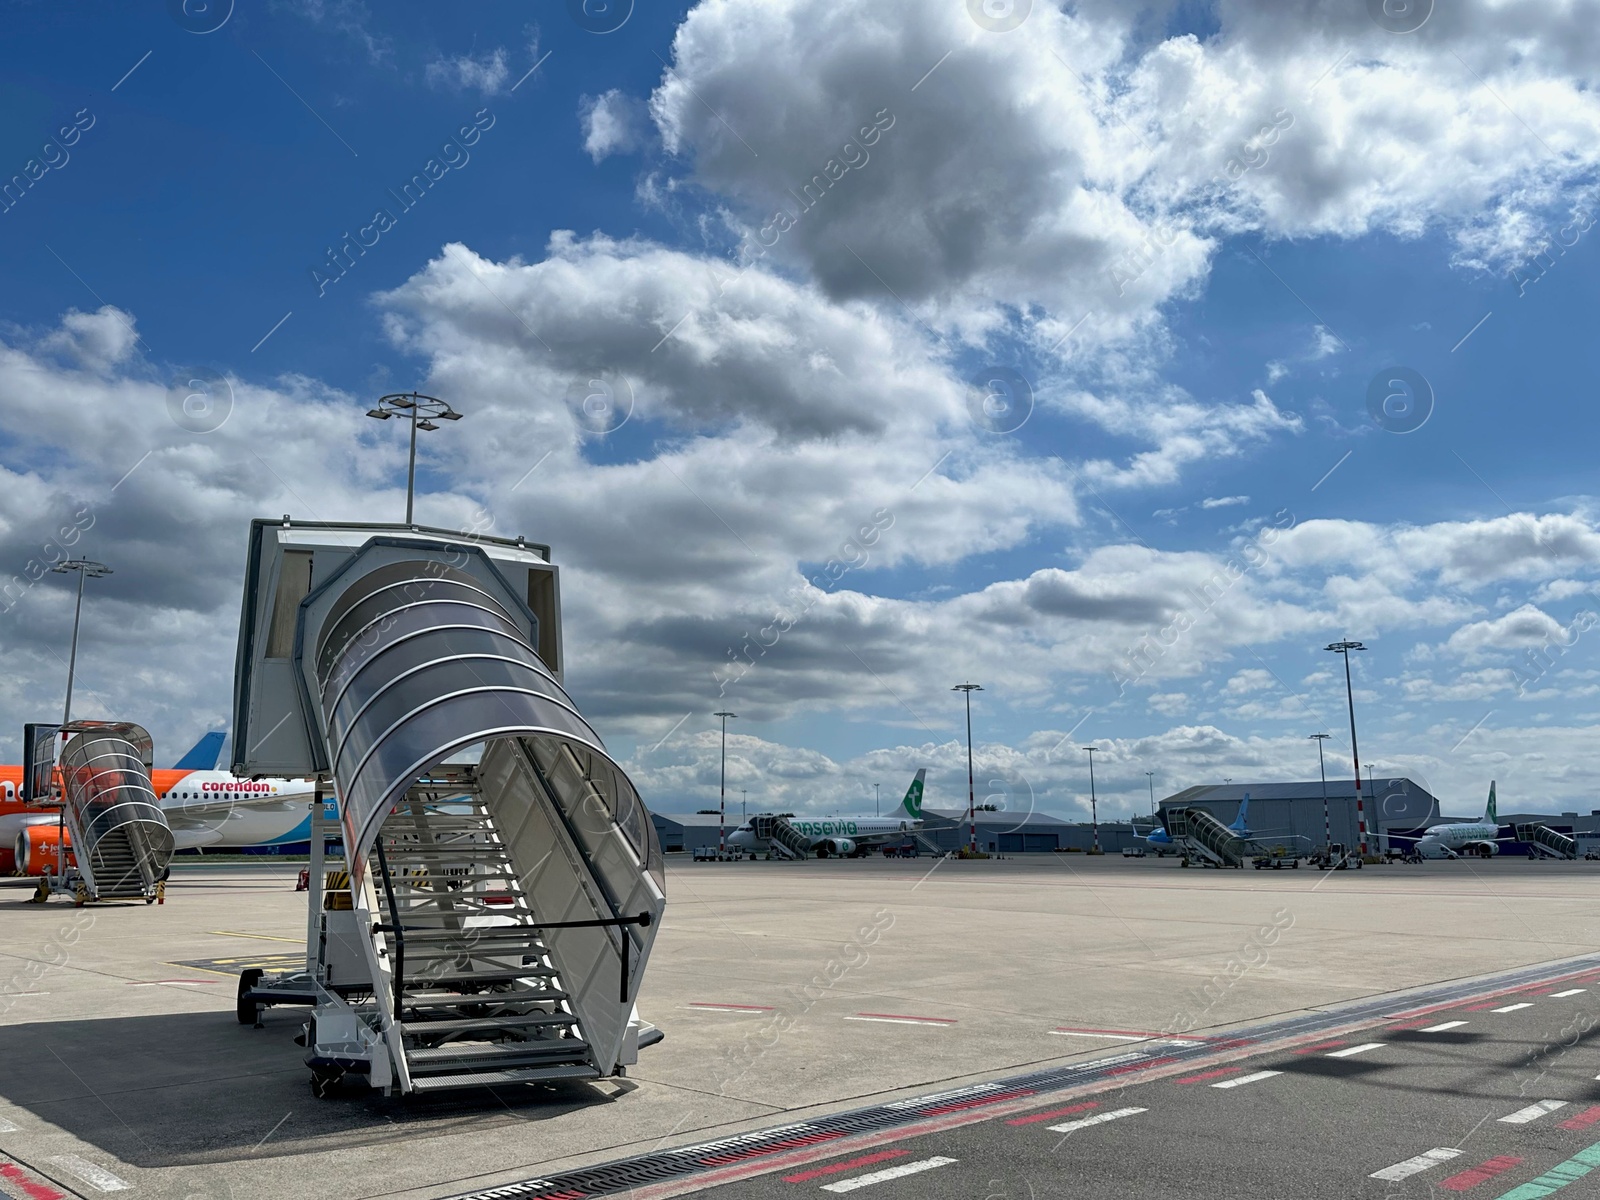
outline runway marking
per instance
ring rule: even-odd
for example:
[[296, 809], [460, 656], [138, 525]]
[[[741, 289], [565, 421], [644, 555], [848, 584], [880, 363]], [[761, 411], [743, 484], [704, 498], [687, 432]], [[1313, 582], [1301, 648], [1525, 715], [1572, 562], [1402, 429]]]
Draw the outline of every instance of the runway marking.
[[219, 936], [278, 941], [303, 945], [304, 939], [237, 931], [206, 931], [212, 935]]
[[51, 1156], [49, 1161], [79, 1178], [101, 1192], [110, 1192], [130, 1189], [131, 1185], [106, 1169], [77, 1155], [68, 1154]]
[[19, 1126], [3, 1118], [0, 1118], [0, 1133], [7, 1133], [19, 1131]]
[[841, 1173], [877, 1163], [910, 1156], [910, 1150], [887, 1150], [866, 1155], [806, 1171], [783, 1176], [783, 1181], [794, 1183], [807, 1182], [813, 1179]]
[[1537, 1178], [1502, 1194], [1497, 1200], [1541, 1200], [1583, 1177], [1600, 1165], [1600, 1143], [1596, 1143]]
[[709, 1011], [735, 1013], [752, 1014], [775, 1011], [772, 1006], [762, 1006], [735, 1004], [723, 1004], [707, 1002], [690, 1002], [685, 1008], [701, 1011]]
[[1361, 1054], [1384, 1047], [1386, 1043], [1368, 1043], [1349, 1047], [1329, 1053], [1325, 1057], [1334, 1058], [1346, 1058]]
[[843, 1193], [955, 1163], [958, 1159], [942, 1156], [936, 1156], [908, 1163], [833, 1183], [822, 1185], [822, 1190], [838, 1193]]
[[1213, 1088], [1226, 1089], [1241, 1086], [1280, 1075], [1282, 1072], [1274, 1070], [1264, 1070], [1212, 1084]]
[[1338, 1039], [1307, 1046], [1296, 1050], [1295, 1053], [1299, 1055], [1308, 1055], [1323, 1052], [1346, 1044], [1343, 1039]]
[[1584, 993], [1588, 990], [1584, 988], [1573, 988], [1563, 991], [1549, 994], [1551, 998], [1565, 998]]
[[1524, 1124], [1530, 1123], [1548, 1114], [1566, 1106], [1567, 1102], [1560, 1100], [1544, 1100], [1537, 1103], [1516, 1111], [1499, 1119], [1499, 1123]]
[[1058, 1028], [1047, 1031], [1051, 1035], [1088, 1037], [1117, 1040], [1134, 1041], [1148, 1040], [1151, 1035], [1139, 1034], [1114, 1033], [1106, 1031]]
[[183, 987], [202, 986], [214, 984], [215, 980], [159, 980], [155, 981], [131, 981], [125, 986], [168, 986]]
[[1047, 1127], [1051, 1132], [1067, 1133], [1149, 1111], [1142, 1107], [1129, 1107]]
[[1236, 1074], [1243, 1069], [1239, 1067], [1226, 1067], [1180, 1078], [1172, 1081], [1177, 1084], [1189, 1084], [1203, 1082]]
[[956, 1019], [876, 1013], [862, 1013], [846, 1017], [845, 1020], [924, 1025], [943, 1027], [957, 1023]]
[[1582, 1130], [1600, 1121], [1600, 1104], [1586, 1109], [1578, 1114], [1558, 1124], [1561, 1128], [1569, 1130]]
[[1423, 1154], [1371, 1173], [1369, 1177], [1391, 1182], [1396, 1182], [1431, 1169], [1462, 1154], [1462, 1150], [1442, 1147], [1433, 1149]]
[[1063, 1116], [1092, 1109], [1099, 1106], [1099, 1101], [1089, 1101], [1062, 1108], [1051, 1110], [1045, 1112], [1007, 1120], [1006, 1124], [1013, 1126], [1020, 1126], [1037, 1123]]
[[1490, 1159], [1479, 1165], [1440, 1181], [1438, 1186], [1449, 1191], [1466, 1191], [1478, 1186], [1492, 1178], [1504, 1173], [1521, 1164], [1525, 1160], [1516, 1156], [1502, 1155]]
[[30, 1200], [66, 1200], [66, 1194], [36, 1181], [14, 1163], [0, 1159], [0, 1178], [14, 1185]]
[[1453, 1020], [1423, 1028], [1418, 1032], [1429, 1033], [1443, 1032], [1466, 1025], [1468, 1022], [1464, 1020]]
[[1533, 1006], [1532, 1002], [1520, 1002], [1505, 1006], [1493, 1009], [1493, 1013], [1502, 1014], [1513, 1012]]

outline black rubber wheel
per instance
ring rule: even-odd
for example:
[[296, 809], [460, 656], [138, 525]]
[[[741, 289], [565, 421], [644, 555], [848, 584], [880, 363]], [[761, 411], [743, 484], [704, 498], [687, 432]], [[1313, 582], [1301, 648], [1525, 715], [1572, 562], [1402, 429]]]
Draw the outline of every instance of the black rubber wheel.
[[242, 1025], [255, 1026], [258, 1018], [258, 1005], [256, 1001], [246, 998], [246, 993], [252, 989], [264, 975], [264, 970], [257, 968], [250, 968], [241, 973], [237, 990], [236, 1015], [238, 1022]]

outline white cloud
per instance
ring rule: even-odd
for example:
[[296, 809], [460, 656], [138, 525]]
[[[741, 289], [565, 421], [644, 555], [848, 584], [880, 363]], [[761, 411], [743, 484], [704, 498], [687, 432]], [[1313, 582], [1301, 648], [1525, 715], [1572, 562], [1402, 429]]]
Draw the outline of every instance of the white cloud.
[[648, 115], [645, 103], [614, 88], [595, 97], [585, 96], [580, 103], [580, 119], [584, 132], [584, 149], [596, 164], [611, 155], [628, 153], [639, 149], [644, 143], [648, 126]]
[[430, 87], [461, 91], [475, 91], [483, 95], [492, 95], [501, 91], [511, 77], [507, 51], [499, 46], [485, 53], [443, 56], [427, 63], [424, 68], [424, 79]]
[[1237, 495], [1224, 497], [1209, 497], [1201, 500], [1200, 505], [1202, 509], [1214, 509], [1249, 504], [1250, 496]]

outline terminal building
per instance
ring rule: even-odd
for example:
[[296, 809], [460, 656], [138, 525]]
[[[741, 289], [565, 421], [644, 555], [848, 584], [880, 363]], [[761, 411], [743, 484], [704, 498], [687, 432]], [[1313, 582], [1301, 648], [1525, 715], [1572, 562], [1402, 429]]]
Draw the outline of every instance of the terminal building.
[[[1226, 824], [1234, 821], [1242, 798], [1249, 794], [1248, 827], [1252, 835], [1264, 841], [1280, 838], [1284, 847], [1306, 849], [1330, 840], [1353, 848], [1360, 840], [1354, 780], [1327, 780], [1327, 820], [1324, 824], [1323, 782], [1259, 782], [1193, 786], [1160, 801], [1160, 810], [1201, 807]], [[1378, 778], [1362, 794], [1369, 845], [1376, 853], [1404, 849], [1430, 825], [1448, 821], [1469, 821], [1481, 818], [1487, 796], [1447, 801], [1447, 809], [1425, 787], [1406, 777]], [[1577, 839], [1582, 850], [1600, 841], [1600, 809], [1581, 815], [1574, 810], [1557, 814], [1512, 811], [1503, 804], [1496, 816], [1502, 829], [1522, 823], [1538, 823]], [[1513, 841], [1501, 843], [1501, 854], [1526, 854], [1528, 848]]]

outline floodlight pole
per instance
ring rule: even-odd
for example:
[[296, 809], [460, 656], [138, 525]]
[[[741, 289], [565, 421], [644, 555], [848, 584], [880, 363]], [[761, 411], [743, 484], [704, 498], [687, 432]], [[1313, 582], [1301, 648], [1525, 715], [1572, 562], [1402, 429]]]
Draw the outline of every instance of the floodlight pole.
[[977, 852], [975, 817], [975, 794], [973, 769], [970, 697], [973, 691], [983, 690], [982, 686], [968, 682], [951, 688], [964, 693], [966, 707], [967, 751], [969, 774], [969, 852], [975, 856]]
[[1098, 835], [1097, 810], [1097, 802], [1093, 766], [1093, 755], [1099, 747], [1081, 747], [1089, 754], [1089, 768], [1091, 779], [1091, 801], [1093, 841], [1091, 853], [1097, 854], [1101, 853]]
[[1349, 663], [1349, 651], [1363, 651], [1367, 648], [1358, 641], [1345, 640], [1327, 645], [1326, 650], [1343, 655], [1347, 686], [1347, 698], [1350, 722], [1358, 824], [1359, 852], [1364, 858], [1368, 852], [1368, 846], [1357, 742], [1353, 702], [1353, 688]]
[[1317, 733], [1312, 735], [1308, 735], [1311, 740], [1316, 740], [1319, 754], [1319, 770], [1321, 775], [1325, 830], [1325, 848], [1331, 854], [1331, 827], [1327, 789], [1325, 765], [1323, 750], [1323, 742], [1332, 736], [1326, 733]]
[[725, 852], [725, 793], [726, 771], [726, 740], [727, 720], [738, 715], [727, 711], [719, 711], [713, 714], [721, 719], [721, 780], [719, 788], [719, 859]]
[[[62, 724], [63, 729], [69, 724], [75, 673], [75, 665], [81, 622], [81, 613], [85, 582], [88, 577], [101, 578], [114, 572], [105, 564], [85, 559], [69, 559], [52, 567], [54, 573], [78, 572], [78, 579]], [[65, 879], [66, 836], [65, 821], [65, 806], [63, 802], [58, 811], [57, 880]], [[24, 772], [31, 769], [32, 763], [24, 765]]]
[[461, 420], [462, 414], [445, 401], [413, 391], [382, 396], [366, 415], [376, 419], [387, 420], [398, 414], [407, 415], [410, 424], [407, 484], [406, 517], [405, 522], [408, 527], [413, 524], [417, 439], [418, 431], [434, 431], [441, 427], [433, 423], [433, 418], [451, 421]]
[[1156, 808], [1153, 793], [1153, 771], [1146, 771], [1147, 779], [1149, 783], [1151, 809], [1152, 817], [1156, 816]]

